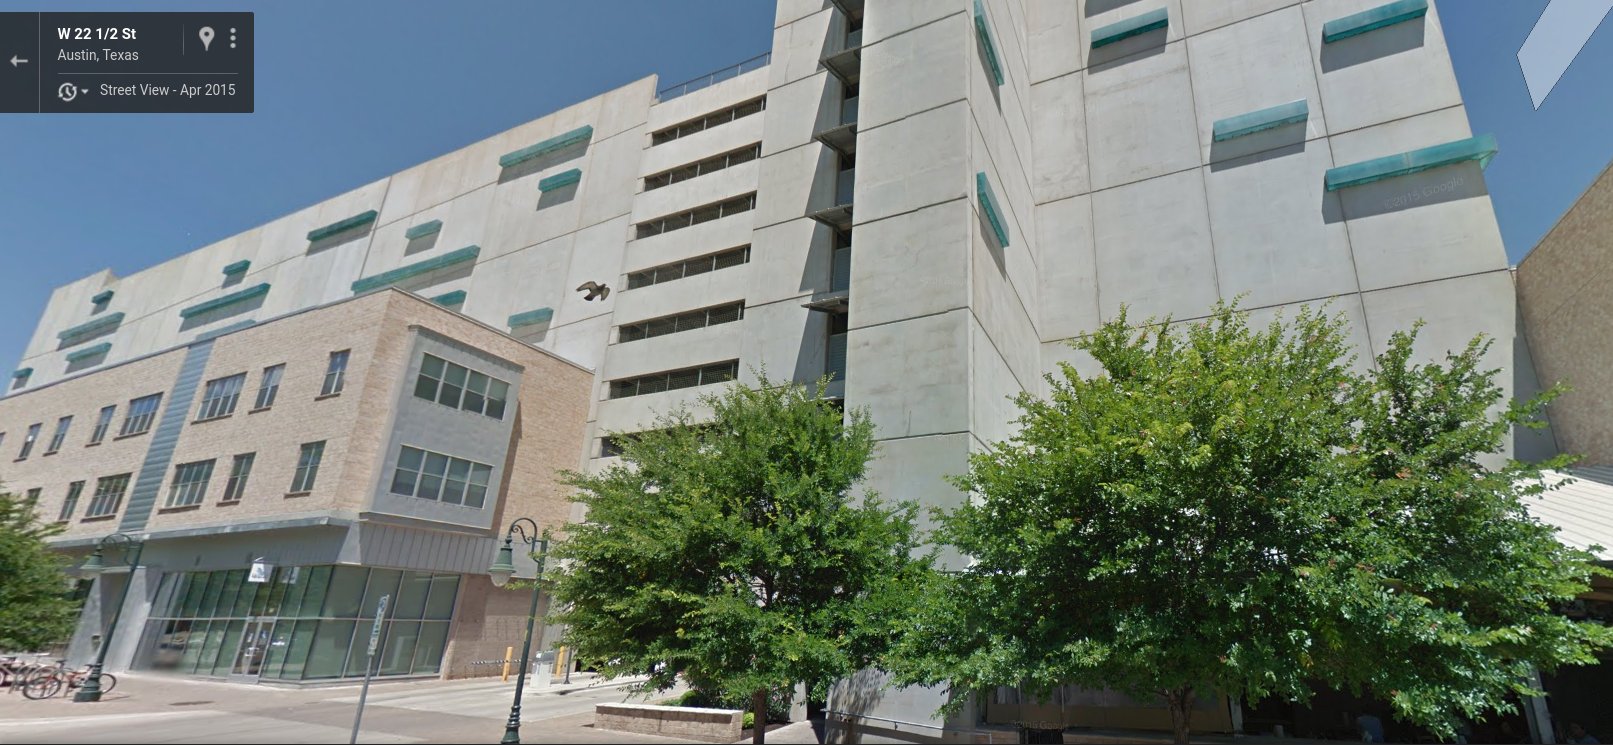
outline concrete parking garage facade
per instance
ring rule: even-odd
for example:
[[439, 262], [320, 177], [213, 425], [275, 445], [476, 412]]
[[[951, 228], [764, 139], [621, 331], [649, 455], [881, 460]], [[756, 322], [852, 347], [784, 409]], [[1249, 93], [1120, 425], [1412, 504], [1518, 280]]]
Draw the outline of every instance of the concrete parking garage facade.
[[[965, 470], [967, 456], [1013, 434], [1011, 395], [1044, 390], [1042, 377], [1067, 362], [1090, 374], [1094, 365], [1067, 345], [1128, 308], [1130, 320], [1203, 318], [1217, 301], [1238, 300], [1258, 321], [1324, 303], [1345, 317], [1363, 369], [1396, 332], [1426, 321], [1417, 350], [1432, 359], [1482, 333], [1496, 339], [1490, 359], [1509, 391], [1534, 386], [1508, 266], [1482, 173], [1498, 144], [1470, 128], [1434, 3], [1420, 0], [778, 0], [769, 56], [694, 84], [662, 89], [649, 77], [126, 278], [99, 272], [55, 291], [25, 356], [21, 390], [76, 372], [64, 331], [85, 324], [98, 296], [123, 317], [83, 342], [111, 340], [102, 365], [141, 355], [213, 328], [176, 323], [174, 309], [227, 294], [214, 280], [223, 268], [244, 262], [242, 285], [270, 284], [258, 307], [213, 322], [278, 315], [389, 285], [449, 301], [460, 313], [594, 370], [585, 433], [573, 444], [594, 468], [613, 457], [613, 437], [651, 427], [657, 414], [757, 371], [802, 382], [831, 374], [832, 394], [871, 412], [881, 447], [867, 485], [884, 495], [944, 508], [966, 498], [942, 479]], [[873, 674], [847, 683], [829, 705], [870, 734], [946, 735], [1009, 713], [1017, 693], [997, 691], [949, 722], [936, 716], [941, 691], [884, 691]], [[1101, 724], [1135, 707], [1095, 694], [1070, 700], [1069, 716]], [[1234, 713], [1223, 701], [1210, 717], [1231, 725]]]

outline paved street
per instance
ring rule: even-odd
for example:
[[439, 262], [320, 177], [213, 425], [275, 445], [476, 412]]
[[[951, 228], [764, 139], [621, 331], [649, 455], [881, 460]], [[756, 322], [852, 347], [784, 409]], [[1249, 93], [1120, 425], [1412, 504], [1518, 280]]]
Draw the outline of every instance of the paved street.
[[[0, 742], [169, 743], [347, 743], [360, 690], [357, 685], [299, 690], [122, 674], [117, 688], [100, 704], [75, 704], [67, 700], [28, 701], [17, 694], [0, 693]], [[495, 742], [502, 734], [515, 683], [479, 680], [374, 684], [369, 692], [360, 743]], [[581, 680], [577, 686], [529, 689], [523, 699], [523, 742], [681, 742], [673, 739], [594, 730], [592, 724], [595, 704], [635, 700], [622, 685]]]

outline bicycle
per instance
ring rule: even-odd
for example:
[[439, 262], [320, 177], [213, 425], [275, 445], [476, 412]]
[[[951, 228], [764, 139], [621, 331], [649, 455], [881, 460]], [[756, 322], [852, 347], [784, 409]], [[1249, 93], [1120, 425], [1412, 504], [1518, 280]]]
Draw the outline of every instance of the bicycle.
[[[22, 682], [22, 694], [33, 701], [52, 697], [65, 690], [70, 692], [83, 686], [89, 675], [89, 666], [78, 670], [68, 670], [65, 666], [65, 660], [58, 660], [56, 665], [35, 671]], [[100, 687], [103, 694], [108, 693], [116, 686], [117, 680], [114, 675], [103, 672], [100, 676]]]

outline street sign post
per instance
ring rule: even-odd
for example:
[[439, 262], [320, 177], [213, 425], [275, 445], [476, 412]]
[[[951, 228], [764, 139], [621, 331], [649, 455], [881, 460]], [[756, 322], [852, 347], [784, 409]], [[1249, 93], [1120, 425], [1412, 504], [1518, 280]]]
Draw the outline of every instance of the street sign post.
[[379, 599], [368, 643], [365, 675], [358, 704], [350, 740], [350, 745], [356, 745], [363, 711], [374, 668], [374, 658], [377, 651], [383, 622], [389, 601], [391, 595], [384, 595]]

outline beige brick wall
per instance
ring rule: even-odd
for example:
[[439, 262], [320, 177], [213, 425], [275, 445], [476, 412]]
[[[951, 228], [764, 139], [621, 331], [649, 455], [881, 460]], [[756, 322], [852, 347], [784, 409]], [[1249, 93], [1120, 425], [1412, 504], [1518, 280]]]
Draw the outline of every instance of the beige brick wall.
[[1559, 449], [1584, 456], [1584, 464], [1613, 464], [1613, 166], [1609, 167], [1518, 266], [1517, 283], [1529, 346], [1541, 381], [1546, 384], [1562, 381], [1573, 389], [1548, 410]]
[[[555, 471], [580, 465], [591, 373], [417, 297], [398, 291], [386, 291], [271, 321], [217, 338], [193, 400], [164, 402], [164, 407], [184, 406], [186, 418], [147, 529], [154, 530], [206, 526], [332, 510], [357, 513], [367, 505], [412, 347], [414, 325], [524, 365], [511, 458], [499, 504], [499, 532], [508, 517], [531, 516], [545, 526], [560, 527], [570, 510]], [[56, 518], [71, 480], [87, 480], [67, 537], [97, 536], [114, 530], [129, 497], [113, 519], [82, 521], [97, 476], [138, 472], [152, 433], [114, 440], [130, 398], [170, 390], [186, 353], [181, 348], [0, 399], [0, 481], [18, 494], [43, 486], [39, 511], [46, 521]], [[204, 503], [193, 507], [164, 508], [176, 465], [216, 458]], [[204, 422], [193, 421], [207, 381], [244, 372], [248, 377], [233, 415]], [[315, 488], [306, 496], [287, 496], [302, 442], [327, 442]], [[245, 493], [238, 503], [220, 504], [234, 454], [257, 452]], [[338, 396], [320, 397], [330, 351], [350, 350], [344, 389]], [[252, 412], [264, 367], [286, 364], [274, 406]], [[119, 407], [112, 431], [103, 445], [84, 447], [100, 407], [113, 402]], [[59, 415], [74, 415], [69, 437], [58, 455], [43, 455]], [[12, 463], [29, 423], [44, 423], [30, 459]]]

